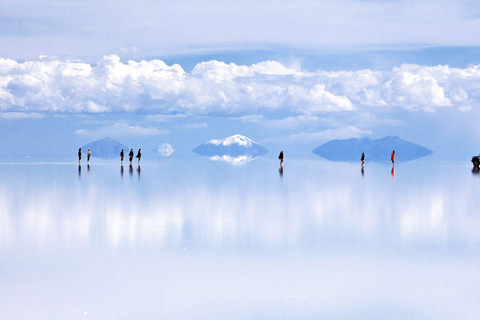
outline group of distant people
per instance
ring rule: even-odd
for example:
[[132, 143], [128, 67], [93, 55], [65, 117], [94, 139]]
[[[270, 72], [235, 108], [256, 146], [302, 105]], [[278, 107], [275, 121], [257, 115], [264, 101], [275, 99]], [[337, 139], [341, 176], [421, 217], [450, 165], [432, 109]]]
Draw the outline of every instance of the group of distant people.
[[[134, 157], [134, 153], [133, 148], [132, 148], [129, 153], [129, 164], [132, 165], [133, 157]], [[138, 160], [138, 165], [140, 165], [141, 155], [142, 157], [141, 149], [139, 149], [137, 153], [136, 157]], [[122, 149], [120, 153], [121, 164], [123, 165], [124, 155], [124, 149]]]
[[[133, 148], [132, 148], [129, 153], [129, 164], [132, 165], [134, 154]], [[140, 161], [142, 156], [141, 149], [139, 149], [137, 153], [136, 157], [138, 160], [138, 165], [140, 165]], [[82, 151], [80, 147], [78, 151], [78, 156], [79, 164], [81, 163], [82, 153]], [[124, 149], [122, 149], [120, 153], [121, 164], [123, 165], [124, 157]], [[88, 149], [87, 154], [87, 164], [89, 164], [89, 160], [91, 156], [91, 152], [90, 149]]]
[[[283, 171], [284, 152], [285, 151], [281, 151], [278, 158], [280, 161], [280, 170]], [[391, 160], [393, 167], [395, 163], [395, 150], [393, 150], [391, 154]], [[365, 153], [362, 153], [361, 159], [361, 163], [362, 169], [365, 163]]]

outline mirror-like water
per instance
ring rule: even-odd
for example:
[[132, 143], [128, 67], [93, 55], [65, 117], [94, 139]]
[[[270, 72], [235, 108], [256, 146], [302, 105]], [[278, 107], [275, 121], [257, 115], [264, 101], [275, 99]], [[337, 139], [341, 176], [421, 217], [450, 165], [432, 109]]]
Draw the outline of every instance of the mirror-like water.
[[480, 205], [478, 199], [480, 177], [467, 165], [450, 164], [404, 163], [393, 169], [384, 165], [368, 163], [363, 172], [358, 164], [331, 163], [318, 161], [297, 161], [285, 163], [283, 172], [279, 172], [275, 161], [257, 160], [240, 167], [218, 162], [207, 161], [153, 164], [137, 166], [98, 165], [52, 164], [0, 165], [0, 319], [374, 319], [476, 319], [480, 311]]

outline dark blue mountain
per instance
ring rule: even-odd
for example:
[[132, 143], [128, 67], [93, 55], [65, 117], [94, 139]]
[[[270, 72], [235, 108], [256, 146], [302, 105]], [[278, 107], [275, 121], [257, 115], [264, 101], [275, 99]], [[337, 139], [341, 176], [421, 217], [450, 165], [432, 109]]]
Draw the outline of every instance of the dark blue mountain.
[[123, 148], [126, 156], [130, 149], [124, 145], [108, 137], [102, 139], [92, 142], [82, 147], [82, 152], [86, 157], [87, 150], [90, 149], [93, 158], [110, 159], [118, 157]]
[[332, 140], [318, 147], [311, 152], [331, 161], [354, 162], [360, 161], [361, 156], [364, 151], [367, 162], [389, 162], [392, 150], [396, 151], [396, 162], [409, 161], [424, 157], [434, 152], [422, 146], [407, 141], [395, 136], [388, 136], [383, 138], [374, 140], [367, 138], [359, 139], [355, 138], [343, 140]]
[[204, 144], [198, 146], [192, 151], [200, 155], [210, 157], [221, 156], [219, 157], [227, 156], [232, 157], [249, 156], [254, 158], [264, 154], [268, 152], [267, 149], [259, 145], [252, 140], [247, 137], [238, 134], [224, 139], [215, 139], [211, 140]]

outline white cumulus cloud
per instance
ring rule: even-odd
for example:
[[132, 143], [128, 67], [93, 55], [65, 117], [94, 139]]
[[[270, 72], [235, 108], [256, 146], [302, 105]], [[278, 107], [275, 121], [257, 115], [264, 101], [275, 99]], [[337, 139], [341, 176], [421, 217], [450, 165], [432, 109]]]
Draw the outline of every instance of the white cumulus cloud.
[[175, 150], [172, 145], [171, 145], [168, 143], [163, 143], [155, 149], [156, 152], [161, 155], [165, 157], [171, 156], [174, 152]]
[[160, 129], [151, 126], [145, 127], [138, 125], [131, 125], [124, 121], [120, 121], [110, 125], [104, 126], [93, 130], [89, 130], [81, 129], [75, 131], [75, 134], [79, 135], [92, 136], [133, 136], [146, 137], [151, 136], [164, 135], [168, 133], [168, 130], [164, 129]]
[[208, 61], [197, 64], [191, 72], [187, 72], [179, 65], [175, 64], [170, 66], [160, 60], [122, 62], [117, 55], [104, 56], [94, 67], [81, 61], [47, 60], [18, 62], [8, 59], [0, 59], [0, 112], [35, 113], [43, 112], [64, 113], [96, 113], [145, 111], [156, 115], [146, 116], [148, 121], [168, 121], [186, 115], [207, 115], [227, 117], [255, 117], [278, 113], [294, 116], [304, 115], [310, 117], [323, 113], [350, 112], [358, 110], [365, 106], [376, 107], [392, 106], [407, 110], [435, 111], [439, 108], [453, 107], [466, 112], [479, 103], [480, 65], [472, 65], [466, 68], [455, 68], [440, 65], [431, 67], [407, 64], [385, 71], [362, 70], [358, 71], [323, 71], [307, 72], [296, 67], [292, 68], [275, 61], [266, 61], [250, 65], [227, 64], [220, 61]]

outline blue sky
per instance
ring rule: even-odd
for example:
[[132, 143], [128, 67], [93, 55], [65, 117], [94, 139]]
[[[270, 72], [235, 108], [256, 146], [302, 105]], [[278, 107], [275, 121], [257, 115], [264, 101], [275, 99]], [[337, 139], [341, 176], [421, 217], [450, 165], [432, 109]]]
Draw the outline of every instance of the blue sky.
[[277, 1], [126, 1], [93, 0], [75, 1], [5, 1], [0, 2], [0, 146], [7, 152], [1, 156], [4, 160], [20, 159], [74, 159], [77, 147], [107, 135], [131, 147], [141, 147], [154, 155], [152, 150], [163, 143], [170, 143], [176, 150], [171, 157], [190, 156], [194, 147], [212, 138], [222, 138], [237, 133], [246, 135], [270, 149], [275, 156], [279, 148], [293, 157], [309, 157], [312, 149], [328, 140], [367, 136], [373, 138], [395, 135], [431, 148], [439, 159], [465, 159], [480, 152], [479, 134], [480, 40], [480, 5], [472, 1]]

